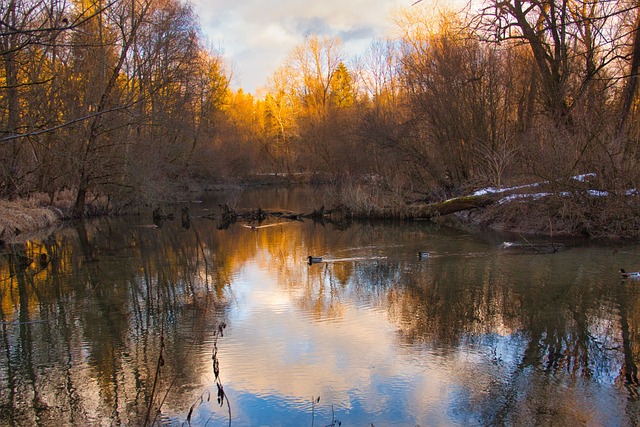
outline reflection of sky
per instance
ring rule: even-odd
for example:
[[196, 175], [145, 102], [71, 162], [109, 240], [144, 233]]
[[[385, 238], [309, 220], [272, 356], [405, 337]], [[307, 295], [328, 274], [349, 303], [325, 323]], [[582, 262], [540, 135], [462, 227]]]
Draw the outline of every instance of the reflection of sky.
[[[286, 271], [296, 277], [293, 284], [280, 276], [283, 270], [270, 266], [270, 255], [264, 251], [242, 266], [235, 276], [229, 289], [231, 303], [226, 334], [218, 343], [221, 377], [232, 406], [234, 425], [311, 425], [312, 397], [322, 398], [315, 408], [315, 425], [328, 425], [331, 421], [333, 408], [336, 419], [347, 425], [482, 425], [492, 421], [519, 422], [544, 413], [557, 411], [550, 420], [574, 420], [581, 417], [573, 411], [586, 406], [584, 419], [596, 424], [602, 423], [621, 402], [613, 383], [620, 361], [604, 368], [605, 372], [593, 372], [600, 380], [593, 382], [577, 378], [583, 384], [575, 386], [576, 377], [562, 375], [562, 368], [554, 375], [545, 374], [539, 361], [522, 365], [530, 338], [526, 331], [513, 331], [498, 322], [492, 332], [463, 335], [455, 348], [434, 348], [428, 341], [410, 345], [403, 341], [382, 299], [363, 303], [353, 288], [362, 285], [363, 277], [339, 287], [332, 303], [340, 305], [337, 315], [318, 316], [313, 310], [317, 299], [331, 299], [327, 277], [321, 273], [324, 266], [305, 266], [301, 257], [290, 259]], [[212, 415], [218, 425], [227, 421], [226, 408], [218, 408], [212, 405], [195, 412], [194, 419], [206, 420]], [[361, 298], [370, 298], [372, 289], [364, 289]], [[614, 415], [611, 420], [623, 422]]]
[[384, 312], [347, 303], [343, 309], [339, 320], [315, 321], [296, 304], [296, 291], [282, 290], [274, 276], [254, 263], [247, 263], [233, 283], [234, 307], [229, 314], [229, 329], [220, 344], [221, 377], [234, 405], [234, 420], [253, 425], [278, 425], [279, 421], [309, 423], [312, 396], [321, 396], [316, 412], [323, 425], [330, 421], [332, 404], [339, 420], [360, 424], [397, 422], [401, 424], [421, 422], [412, 415], [425, 413], [424, 405], [429, 402], [428, 416], [440, 419], [445, 413], [447, 383], [445, 374], [440, 372], [438, 359], [418, 361], [397, 345], [394, 328], [390, 325]]
[[[160, 249], [157, 254], [143, 253], [128, 260], [120, 254], [102, 254], [95, 263], [76, 263], [66, 243], [60, 252], [69, 271], [31, 276], [26, 296], [18, 279], [8, 280], [4, 287], [0, 402], [5, 424], [34, 425], [43, 413], [52, 423], [141, 425], [163, 336], [165, 362], [157, 395], [165, 399], [160, 417], [165, 424], [182, 425], [192, 403], [196, 403], [191, 425], [227, 425], [226, 408], [216, 407], [212, 367], [213, 332], [223, 317], [228, 326], [218, 344], [222, 380], [231, 402], [233, 425], [311, 425], [311, 397], [320, 396], [314, 425], [325, 426], [330, 422], [332, 406], [343, 425], [636, 425], [640, 408], [637, 386], [625, 384], [625, 370], [637, 366], [640, 286], [618, 280], [617, 267], [638, 263], [638, 252], [576, 247], [552, 256], [510, 256], [470, 235], [435, 232], [421, 225], [363, 227], [338, 230], [297, 222], [256, 231], [239, 227], [223, 231], [202, 228], [198, 238], [181, 230], [168, 248], [159, 243], [163, 230], [134, 229], [140, 247]], [[204, 262], [180, 264], [200, 252], [200, 242], [206, 242], [214, 262], [206, 267], [208, 281], [187, 276]], [[308, 252], [334, 258], [332, 263], [309, 266], [304, 262]], [[426, 261], [416, 259], [416, 250], [425, 248], [437, 255]], [[108, 243], [97, 241], [95, 247], [112, 248], [115, 236], [108, 235]], [[17, 306], [25, 295], [30, 304]], [[12, 321], [27, 319], [34, 321], [21, 324]]]

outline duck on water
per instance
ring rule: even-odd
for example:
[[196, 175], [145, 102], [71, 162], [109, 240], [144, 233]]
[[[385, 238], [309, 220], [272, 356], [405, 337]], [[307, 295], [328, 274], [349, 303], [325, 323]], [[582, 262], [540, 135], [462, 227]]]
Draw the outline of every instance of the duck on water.
[[640, 279], [640, 272], [626, 272], [622, 267], [619, 271], [621, 274], [623, 278], [638, 279]]
[[322, 262], [322, 258], [320, 257], [314, 257], [310, 255], [308, 257], [308, 264], [310, 265], [316, 263], [320, 263]]

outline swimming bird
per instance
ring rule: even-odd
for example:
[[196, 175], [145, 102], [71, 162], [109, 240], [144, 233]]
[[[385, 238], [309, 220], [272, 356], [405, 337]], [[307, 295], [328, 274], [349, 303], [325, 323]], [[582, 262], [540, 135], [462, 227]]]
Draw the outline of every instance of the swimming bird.
[[320, 257], [314, 257], [310, 255], [308, 257], [308, 261], [309, 265], [316, 263], [320, 263], [322, 262], [322, 258]]
[[640, 279], [640, 272], [626, 272], [622, 267], [619, 271], [621, 274], [623, 278], [627, 278]]
[[430, 256], [430, 253], [426, 251], [419, 251], [418, 254], [418, 258], [422, 259], [427, 258]]

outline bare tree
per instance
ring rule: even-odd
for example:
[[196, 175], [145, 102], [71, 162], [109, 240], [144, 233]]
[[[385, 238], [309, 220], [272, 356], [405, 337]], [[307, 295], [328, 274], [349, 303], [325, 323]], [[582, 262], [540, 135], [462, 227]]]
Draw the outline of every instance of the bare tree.
[[622, 106], [620, 115], [619, 130], [624, 130], [628, 123], [629, 116], [631, 112], [634, 101], [637, 97], [638, 80], [640, 75], [640, 7], [636, 7], [629, 11], [630, 15], [632, 12], [636, 15], [629, 33], [631, 38], [629, 67], [623, 94]]
[[34, 119], [42, 110], [39, 103], [34, 104], [33, 110], [24, 108], [24, 104], [29, 104], [33, 99], [29, 94], [37, 91], [41, 91], [53, 78], [48, 65], [55, 62], [55, 48], [62, 33], [71, 27], [64, 15], [64, 3], [40, 1], [9, 1], [0, 3], [0, 56], [4, 77], [4, 83], [0, 103], [6, 126], [2, 131], [2, 140], [0, 150], [2, 152], [0, 188], [5, 196], [14, 197], [24, 190], [23, 180], [33, 168], [30, 161], [25, 163], [25, 156], [29, 148], [25, 141], [20, 141], [19, 136], [32, 130], [33, 124], [41, 121]]
[[330, 87], [335, 71], [343, 59], [340, 39], [311, 35], [306, 38], [304, 43], [293, 49], [285, 66], [291, 71], [296, 86], [294, 89], [300, 98], [305, 109], [305, 114], [319, 119], [325, 111], [329, 104]]
[[550, 0], [537, 0], [531, 1], [512, 0], [508, 1], [486, 1], [476, 19], [476, 23], [482, 37], [486, 40], [500, 43], [506, 40], [519, 41], [529, 46], [537, 67], [537, 73], [540, 79], [544, 105], [547, 112], [560, 121], [568, 121], [572, 107], [592, 90], [591, 84], [594, 80], [604, 78], [603, 71], [616, 57], [616, 47], [615, 22], [616, 16], [615, 2], [604, 1]]

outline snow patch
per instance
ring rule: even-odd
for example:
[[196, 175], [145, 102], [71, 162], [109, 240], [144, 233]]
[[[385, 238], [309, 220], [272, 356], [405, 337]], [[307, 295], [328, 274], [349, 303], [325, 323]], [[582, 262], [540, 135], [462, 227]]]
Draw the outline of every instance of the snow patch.
[[573, 176], [572, 179], [582, 182], [584, 182], [587, 180], [586, 178], [596, 177], [596, 173], [585, 173], [587, 174], [576, 175], [578, 176]]
[[524, 185], [505, 188], [501, 188], [501, 189], [493, 187], [489, 187], [475, 191], [473, 194], [475, 196], [479, 196], [489, 194], [493, 194], [516, 190], [520, 189], [537, 187], [542, 183], [534, 183], [532, 184], [528, 184]]
[[593, 190], [588, 190], [587, 193], [592, 196], [597, 197], [605, 197], [609, 196], [609, 192], [605, 191]]
[[[544, 192], [546, 193], [523, 194], [515, 194], [509, 195], [499, 200], [497, 204], [503, 204], [515, 200], [530, 199], [537, 200], [541, 198], [551, 196], [553, 193]], [[569, 193], [565, 193], [566, 196]]]
[[[548, 181], [541, 182], [517, 186], [505, 188], [501, 188], [489, 187], [477, 190], [472, 194], [475, 196], [479, 196], [491, 194], [498, 194], [511, 191], [537, 187], [548, 182]], [[573, 194], [569, 192], [552, 193], [546, 192], [540, 192], [542, 193], [524, 194], [511, 194], [504, 197], [496, 203], [501, 204], [516, 200], [530, 199], [535, 200], [555, 194], [562, 196], [570, 196]], [[588, 182], [589, 178], [595, 177], [597, 173], [584, 173], [570, 178], [580, 182]], [[586, 191], [587, 194], [593, 197], [607, 197], [611, 195], [608, 191], [603, 191], [591, 189]], [[628, 189], [625, 194], [629, 196], [640, 196], [640, 191], [637, 189]]]

